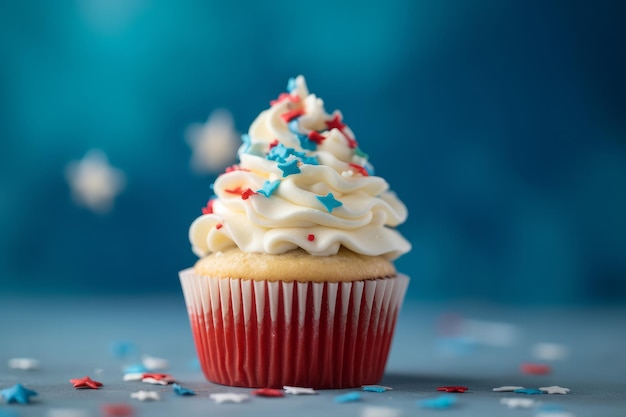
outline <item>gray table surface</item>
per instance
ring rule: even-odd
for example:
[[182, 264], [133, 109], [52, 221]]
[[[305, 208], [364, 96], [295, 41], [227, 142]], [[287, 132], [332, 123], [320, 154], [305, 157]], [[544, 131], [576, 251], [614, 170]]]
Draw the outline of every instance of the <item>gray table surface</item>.
[[[238, 404], [217, 404], [208, 397], [210, 393], [233, 392], [251, 393], [249, 389], [224, 387], [207, 382], [197, 367], [193, 366], [195, 354], [183, 299], [179, 296], [111, 297], [0, 297], [0, 390], [19, 382], [40, 394], [28, 405], [8, 405], [0, 400], [0, 415], [35, 416], [59, 416], [61, 409], [69, 409], [66, 415], [101, 416], [101, 405], [107, 403], [127, 403], [134, 406], [136, 416], [267, 416], [284, 415], [313, 416], [324, 415], [361, 416], [368, 406], [395, 408], [402, 411], [402, 415], [439, 416], [535, 416], [539, 409], [509, 409], [498, 401], [504, 397], [524, 395], [492, 392], [492, 388], [504, 385], [535, 387], [557, 385], [570, 388], [571, 394], [532, 396], [544, 403], [557, 404], [576, 417], [626, 416], [626, 308], [604, 307], [588, 308], [516, 308], [477, 303], [426, 303], [407, 300], [402, 310], [385, 376], [381, 384], [392, 387], [393, 391], [382, 393], [363, 393], [361, 402], [338, 404], [334, 402], [334, 396], [354, 390], [325, 390], [314, 396], [289, 396], [281, 398], [251, 397], [250, 401]], [[437, 326], [442, 315], [451, 312], [470, 319], [507, 323], [515, 327], [518, 336], [514, 343], [506, 346], [479, 344], [470, 352], [453, 355], [442, 351]], [[198, 392], [194, 397], [176, 397], [171, 388], [136, 382], [122, 382], [122, 368], [128, 362], [110, 353], [112, 343], [125, 340], [133, 342], [141, 353], [168, 359], [170, 364], [169, 372], [184, 386]], [[553, 371], [548, 375], [523, 375], [519, 368], [522, 362], [533, 362], [532, 347], [538, 341], [564, 344], [571, 350], [568, 358], [550, 363]], [[465, 385], [471, 390], [458, 396], [458, 404], [447, 410], [427, 410], [417, 406], [418, 400], [437, 397], [436, 387], [444, 385]], [[41, 369], [34, 371], [9, 369], [8, 360], [17, 357], [31, 357], [41, 361]], [[75, 390], [68, 380], [87, 375], [105, 384], [100, 390]], [[160, 391], [162, 399], [157, 402], [142, 402], [130, 398], [130, 393], [142, 389]]]

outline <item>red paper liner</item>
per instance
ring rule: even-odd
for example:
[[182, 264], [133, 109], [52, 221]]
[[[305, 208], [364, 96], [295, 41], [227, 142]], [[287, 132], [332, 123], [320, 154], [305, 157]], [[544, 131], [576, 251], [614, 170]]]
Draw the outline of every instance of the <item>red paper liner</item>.
[[407, 276], [400, 274], [392, 278], [338, 283], [271, 282], [235, 279], [221, 279], [196, 276], [192, 268], [180, 272], [180, 276], [195, 343], [202, 369], [208, 380], [229, 386], [281, 388], [285, 385], [318, 388], [345, 388], [377, 383], [383, 374], [397, 317], [409, 280]]

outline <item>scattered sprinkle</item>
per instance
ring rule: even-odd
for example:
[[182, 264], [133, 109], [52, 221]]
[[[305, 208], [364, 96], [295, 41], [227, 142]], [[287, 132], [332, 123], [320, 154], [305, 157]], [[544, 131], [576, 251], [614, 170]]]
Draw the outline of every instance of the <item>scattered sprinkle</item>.
[[314, 241], [315, 239], [315, 235], [313, 234], [308, 234], [307, 238], [309, 242], [310, 241]]
[[343, 205], [340, 201], [336, 200], [332, 193], [329, 193], [325, 196], [316, 196], [317, 199], [322, 203], [329, 213], [335, 208], [339, 207]]
[[492, 390], [495, 392], [513, 392], [517, 390], [520, 390], [525, 389], [524, 387], [520, 386], [500, 386], [502, 387], [493, 388]]
[[130, 394], [130, 398], [136, 399], [140, 401], [158, 401], [160, 400], [160, 396], [157, 392], [153, 391], [139, 390], [141, 391], [134, 392]]
[[253, 395], [265, 397], [284, 397], [284, 392], [278, 389], [268, 388], [262, 388], [252, 391]]
[[73, 384], [73, 387], [79, 389], [99, 389], [103, 384], [100, 382], [92, 380], [89, 376], [86, 376], [82, 378], [78, 378], [70, 379], [69, 382]]
[[156, 378], [146, 377], [148, 378], [143, 378], [141, 381], [145, 383], [148, 383], [154, 385], [168, 385], [169, 383], [168, 381], [162, 380], [154, 379]]
[[40, 368], [40, 363], [37, 359], [29, 358], [13, 358], [8, 360], [8, 366], [10, 369], [31, 370], [36, 370]]
[[219, 223], [215, 225], [215, 227], [218, 231], [219, 230], [223, 227], [223, 224], [221, 223]]
[[274, 139], [269, 145], [269, 149], [271, 150], [271, 149], [279, 144], [279, 140], [278, 139]]
[[150, 371], [157, 370], [163, 370], [169, 368], [169, 361], [165, 359], [151, 356], [145, 354], [142, 358], [142, 362], [145, 367]]
[[175, 379], [170, 374], [160, 373], [144, 373], [143, 376], [142, 381], [145, 379], [153, 379], [159, 381], [164, 381], [167, 383], [171, 383], [175, 382]]
[[320, 145], [326, 138], [325, 136], [320, 133], [316, 131], [311, 131], [308, 135], [308, 139], [318, 145]]
[[11, 404], [11, 403], [28, 404], [30, 401], [30, 397], [38, 395], [38, 393], [32, 390], [26, 388], [21, 384], [18, 383], [12, 387], [0, 390], [0, 396], [4, 399], [6, 403]]
[[525, 374], [536, 375], [545, 375], [550, 373], [551, 369], [549, 365], [542, 364], [528, 363], [523, 363], [520, 367], [521, 372]]
[[500, 403], [509, 407], [510, 408], [529, 408], [534, 406], [538, 403], [534, 399], [528, 398], [501, 398]]
[[290, 122], [296, 118], [301, 116], [305, 113], [304, 109], [294, 109], [288, 111], [284, 113], [279, 116], [286, 122], [284, 123], [288, 123]]
[[457, 399], [456, 395], [450, 394], [445, 394], [435, 398], [421, 400], [416, 403], [421, 407], [429, 409], [447, 409], [451, 407], [456, 403]]
[[464, 386], [442, 386], [435, 389], [438, 391], [448, 392], [455, 393], [463, 393], [468, 390], [470, 389]]
[[349, 163], [348, 165], [353, 168], [357, 171], [363, 176], [368, 176], [369, 174], [365, 167], [353, 163]]
[[361, 412], [360, 417], [399, 417], [402, 413], [403, 410], [389, 407], [371, 406], [365, 406]]
[[297, 395], [314, 395], [319, 394], [312, 388], [299, 387], [287, 386], [283, 386], [283, 388], [286, 394]]
[[303, 149], [310, 150], [316, 150], [317, 144], [316, 142], [310, 140], [308, 135], [297, 133], [296, 135], [300, 143], [300, 145]]
[[342, 122], [340, 113], [336, 112], [331, 120], [326, 120], [326, 124], [329, 130], [331, 130], [334, 128], [338, 129], [341, 132], [348, 142], [348, 146], [353, 149], [357, 147], [357, 142], [345, 131], [346, 125]]
[[239, 165], [237, 164], [235, 164], [230, 166], [225, 169], [225, 173], [228, 173], [236, 171], [244, 171], [249, 172], [250, 170], [243, 168]]
[[543, 391], [533, 388], [526, 388], [522, 389], [517, 389], [512, 392], [523, 394], [532, 395], [543, 394]]
[[243, 200], [247, 200], [251, 195], [255, 195], [257, 193], [248, 187], [246, 190], [242, 192], [241, 196]]
[[210, 394], [210, 398], [219, 404], [224, 403], [240, 403], [248, 400], [249, 396], [245, 394], [231, 393], [217, 393], [213, 394]]
[[102, 414], [106, 417], [131, 417], [134, 413], [134, 409], [131, 405], [123, 403], [108, 403], [104, 404], [100, 407]]
[[569, 355], [569, 350], [567, 346], [559, 344], [553, 343], [538, 343], [533, 346], [532, 351], [533, 356], [538, 359], [548, 361], [562, 360], [566, 359]]
[[374, 392], [380, 393], [388, 391], [393, 390], [393, 388], [385, 386], [377, 385], [365, 385], [361, 387], [363, 391]]
[[345, 403], [361, 401], [362, 398], [360, 393], [355, 391], [334, 397], [334, 402], [337, 403]]
[[124, 374], [123, 379], [123, 381], [141, 381], [144, 377], [144, 373], [142, 372], [130, 372], [132, 373], [128, 373]]
[[273, 194], [278, 187], [280, 183], [280, 180], [270, 181], [271, 180], [266, 180], [263, 184], [262, 188], [258, 190], [257, 189], [257, 193], [261, 194], [268, 198]]
[[213, 213], [213, 209], [214, 199], [209, 199], [206, 206], [202, 208], [202, 214], [206, 215], [207, 214], [211, 214]]
[[172, 388], [173, 386], [173, 390], [177, 395], [182, 396], [192, 396], [197, 394], [192, 390], [184, 387], [176, 383], [173, 383]]
[[297, 88], [296, 81], [296, 79], [292, 77], [290, 78], [289, 79], [287, 85], [287, 91], [291, 93], [291, 92]]
[[549, 386], [547, 387], [540, 387], [539, 390], [548, 394], [560, 394], [564, 395], [569, 393], [571, 389], [558, 386]]
[[293, 174], [297, 174], [301, 172], [300, 168], [298, 166], [298, 160], [294, 159], [292, 160], [287, 162], [283, 162], [278, 164], [278, 168], [283, 172], [282, 177], [286, 177]]

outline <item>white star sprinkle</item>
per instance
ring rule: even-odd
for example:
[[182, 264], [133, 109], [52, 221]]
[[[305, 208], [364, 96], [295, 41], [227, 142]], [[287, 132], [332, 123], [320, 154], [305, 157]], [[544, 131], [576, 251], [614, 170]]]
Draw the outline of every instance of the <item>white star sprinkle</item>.
[[219, 404], [224, 403], [240, 403], [248, 400], [249, 396], [245, 394], [229, 393], [217, 393], [213, 394], [210, 394], [210, 398]]
[[153, 371], [156, 370], [164, 370], [169, 368], [169, 361], [163, 358], [153, 357], [145, 354], [142, 358], [142, 362], [146, 369]]
[[8, 365], [10, 369], [31, 370], [36, 370], [40, 368], [40, 363], [38, 360], [31, 358], [13, 358], [8, 360]]
[[492, 390], [495, 392], [513, 392], [516, 390], [520, 389], [524, 389], [524, 387], [520, 386], [500, 386], [502, 387], [493, 388]]
[[145, 401], [152, 400], [156, 401], [160, 400], [160, 397], [158, 393], [154, 391], [150, 391], [140, 390], [141, 391], [134, 392], [130, 394], [131, 397], [140, 401]]
[[191, 162], [192, 168], [198, 172], [216, 172], [220, 171], [234, 161], [234, 157], [239, 143], [239, 134], [234, 128], [233, 118], [230, 112], [224, 109], [214, 110], [204, 124], [193, 124], [188, 127], [185, 134], [188, 143], [192, 150], [192, 157]]
[[365, 406], [361, 411], [360, 417], [398, 417], [402, 414], [402, 410], [394, 408], [377, 406]]
[[539, 390], [540, 390], [547, 393], [548, 394], [560, 394], [564, 395], [569, 393], [570, 389], [558, 386], [550, 386], [548, 387], [540, 387]]
[[569, 348], [564, 345], [553, 343], [538, 343], [533, 346], [532, 351], [533, 356], [538, 359], [548, 361], [563, 360], [567, 358], [569, 354]]
[[123, 377], [123, 381], [141, 381], [143, 378], [144, 373], [125, 373]]
[[73, 161], [68, 164], [65, 170], [66, 179], [71, 187], [72, 195], [76, 204], [83, 206], [97, 213], [105, 213], [111, 210], [115, 197], [121, 192], [125, 185], [125, 175], [119, 170], [110, 166], [106, 156], [102, 151], [96, 150], [90, 150], [81, 161]]
[[502, 398], [500, 401], [501, 404], [506, 405], [510, 408], [529, 408], [534, 406], [539, 403], [533, 399], [529, 398]]
[[310, 388], [298, 387], [288, 386], [284, 386], [283, 388], [286, 394], [299, 395], [314, 395], [318, 394], [314, 389]]

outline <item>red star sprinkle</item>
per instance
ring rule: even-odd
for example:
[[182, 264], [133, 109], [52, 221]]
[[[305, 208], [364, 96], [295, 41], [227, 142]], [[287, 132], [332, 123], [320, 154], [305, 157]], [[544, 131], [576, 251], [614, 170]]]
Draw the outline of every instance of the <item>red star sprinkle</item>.
[[464, 386], [443, 386], [437, 388], [437, 391], [449, 392], [458, 393], [463, 393], [469, 389], [470, 388], [468, 388]]
[[314, 241], [315, 237], [315, 235], [313, 234], [309, 234], [307, 238], [310, 241]]
[[258, 194], [256, 192], [249, 188], [248, 188], [240, 194], [243, 200], [246, 200], [252, 195]]
[[270, 101], [270, 105], [272, 106], [281, 102], [285, 100], [287, 100], [293, 103], [297, 103], [301, 100], [299, 96], [294, 96], [288, 93], [281, 93], [277, 99]]
[[118, 404], [113, 403], [109, 404], [103, 404], [101, 407], [102, 414], [107, 417], [129, 417], [134, 414], [134, 410], [132, 406], [127, 404], [120, 403]]
[[159, 380], [174, 381], [174, 379], [170, 374], [160, 373], [143, 373], [142, 378], [143, 379], [148, 378], [152, 378], [156, 380]]
[[279, 140], [278, 139], [274, 139], [269, 145], [269, 149], [271, 150], [271, 149], [279, 144]]
[[257, 396], [270, 397], [284, 397], [284, 394], [282, 390], [275, 389], [271, 388], [263, 388], [252, 391], [252, 394]]
[[225, 173], [229, 173], [235, 171], [244, 171], [249, 172], [249, 170], [241, 167], [240, 165], [235, 164], [226, 168]]
[[316, 131], [311, 131], [308, 135], [309, 140], [319, 145], [327, 138], [320, 133]]
[[347, 164], [352, 168], [359, 172], [360, 174], [364, 176], [368, 176], [369, 174], [365, 168], [357, 164], [351, 163]]
[[214, 199], [210, 199], [207, 203], [206, 207], [203, 207], [202, 210], [202, 214], [209, 214], [213, 213], [213, 209]]
[[344, 130], [347, 126], [341, 120], [340, 114], [336, 113], [331, 120], [326, 120], [326, 124], [329, 130], [331, 130], [334, 128], [338, 129], [341, 132], [348, 142], [349, 147], [352, 149], [356, 148], [357, 144], [356, 140], [350, 137]]
[[243, 191], [241, 188], [242, 187], [237, 187], [233, 189], [225, 189], [225, 192], [232, 194], [241, 195]]
[[287, 123], [288, 123], [294, 119], [301, 116], [305, 113], [304, 109], [296, 109], [288, 111], [282, 114], [281, 113], [281, 118]]
[[521, 372], [525, 374], [536, 375], [545, 375], [550, 373], [551, 369], [549, 365], [530, 363], [523, 363], [520, 367]]
[[83, 378], [70, 379], [69, 382], [73, 384], [74, 388], [79, 388], [83, 389], [84, 388], [99, 389], [103, 384], [97, 381], [92, 380], [90, 377], [86, 376]]

